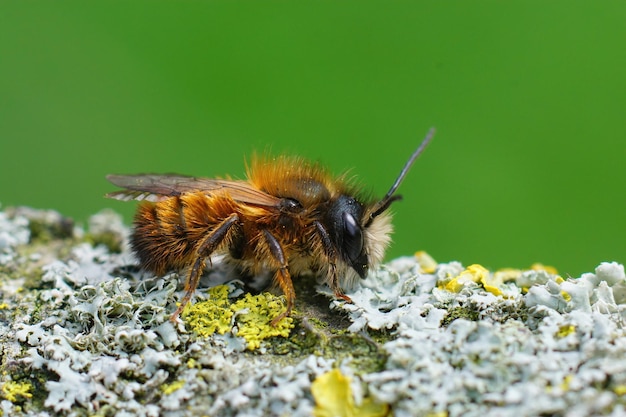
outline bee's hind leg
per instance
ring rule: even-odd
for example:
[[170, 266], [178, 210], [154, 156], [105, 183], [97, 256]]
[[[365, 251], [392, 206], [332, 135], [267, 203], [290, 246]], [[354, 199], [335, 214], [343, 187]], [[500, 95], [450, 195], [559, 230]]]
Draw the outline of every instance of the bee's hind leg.
[[283, 249], [277, 239], [267, 230], [262, 230], [266, 242], [275, 261], [279, 267], [274, 276], [274, 280], [282, 290], [287, 300], [287, 306], [285, 311], [277, 316], [271, 321], [271, 325], [275, 327], [282, 319], [290, 315], [291, 312], [295, 303], [295, 292], [286, 260]]
[[175, 322], [187, 304], [190, 300], [198, 285], [205, 266], [205, 259], [211, 255], [216, 250], [221, 243], [222, 244], [239, 221], [239, 217], [235, 212], [225, 219], [202, 240], [196, 251], [196, 257], [185, 284], [185, 294], [181, 300], [177, 309], [171, 316], [170, 321]]
[[281, 313], [272, 319], [271, 324], [274, 327], [284, 318], [290, 315], [295, 303], [295, 292], [289, 271], [286, 267], [281, 267], [276, 273], [274, 278], [285, 295], [287, 301], [287, 305], [285, 311]]

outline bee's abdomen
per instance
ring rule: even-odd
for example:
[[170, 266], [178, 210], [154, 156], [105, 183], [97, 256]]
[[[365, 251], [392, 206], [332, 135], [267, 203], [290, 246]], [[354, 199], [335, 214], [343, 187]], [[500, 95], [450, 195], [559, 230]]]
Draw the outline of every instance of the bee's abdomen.
[[131, 238], [131, 245], [140, 262], [141, 267], [161, 276], [170, 270], [178, 269], [186, 265], [193, 253], [194, 244], [187, 236], [184, 223], [181, 216], [172, 216], [170, 210], [166, 209], [160, 204], [143, 203], [139, 208], [135, 217], [134, 228]]
[[[171, 270], [177, 270], [188, 266], [198, 257], [197, 250], [205, 238], [225, 219], [235, 211], [235, 204], [232, 199], [218, 196], [209, 197], [200, 192], [177, 197], [173, 197], [155, 204], [151, 203], [144, 203], [139, 206], [134, 223], [134, 229], [131, 239], [131, 245], [139, 260], [142, 268], [153, 272], [158, 275], [162, 275]], [[227, 246], [230, 242], [226, 241], [223, 246]]]

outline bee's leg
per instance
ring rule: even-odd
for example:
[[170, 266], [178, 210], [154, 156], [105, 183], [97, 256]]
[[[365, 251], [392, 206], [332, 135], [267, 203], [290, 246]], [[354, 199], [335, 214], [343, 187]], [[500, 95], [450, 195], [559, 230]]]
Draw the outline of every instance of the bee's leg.
[[336, 252], [326, 228], [317, 220], [315, 224], [318, 234], [321, 238], [322, 244], [328, 260], [329, 266], [329, 270], [328, 274], [329, 280], [329, 285], [334, 294], [335, 297], [342, 299], [350, 303], [352, 302], [349, 296], [345, 295], [339, 284], [336, 266]]
[[330, 277], [330, 281], [329, 285], [334, 294], [335, 297], [343, 300], [349, 303], [353, 303], [350, 297], [344, 293], [343, 289], [340, 286], [335, 263], [330, 263], [329, 273]]
[[349, 296], [344, 293], [343, 289], [339, 286], [337, 274], [335, 269], [333, 269], [333, 274], [331, 280], [330, 286], [334, 293], [335, 297], [343, 300], [349, 303], [352, 303], [352, 300]]
[[188, 277], [185, 284], [185, 294], [180, 302], [179, 306], [170, 319], [170, 321], [175, 321], [191, 298], [199, 283], [202, 272], [205, 266], [205, 260], [223, 242], [236, 225], [239, 220], [238, 214], [233, 213], [212, 230], [201, 242], [196, 251], [196, 257]]
[[286, 310], [271, 321], [271, 326], [276, 326], [281, 320], [289, 315], [295, 303], [295, 292], [286, 260], [283, 249], [277, 239], [267, 230], [262, 230], [266, 242], [268, 245], [273, 258], [278, 263], [279, 267], [274, 276], [274, 280], [279, 286], [285, 295], [287, 302], [287, 306]]

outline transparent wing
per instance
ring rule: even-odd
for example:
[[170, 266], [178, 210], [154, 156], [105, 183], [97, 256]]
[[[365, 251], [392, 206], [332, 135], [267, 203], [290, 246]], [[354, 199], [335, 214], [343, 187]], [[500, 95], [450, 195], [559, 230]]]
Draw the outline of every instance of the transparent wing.
[[136, 200], [143, 200], [157, 202], [169, 197], [182, 195], [186, 193], [203, 192], [208, 195], [227, 194], [236, 201], [260, 206], [275, 207], [279, 205], [281, 199], [254, 188], [251, 184], [246, 181], [202, 178], [172, 174], [140, 174], [136, 175], [107, 175], [107, 180], [125, 190], [113, 192], [105, 196], [123, 201]]

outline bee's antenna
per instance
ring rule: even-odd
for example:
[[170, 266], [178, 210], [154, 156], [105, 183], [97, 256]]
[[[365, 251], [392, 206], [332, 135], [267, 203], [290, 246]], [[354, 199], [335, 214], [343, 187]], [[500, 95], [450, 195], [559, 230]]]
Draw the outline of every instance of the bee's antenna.
[[436, 130], [433, 126], [429, 131], [426, 136], [418, 147], [413, 153], [402, 169], [394, 183], [385, 196], [375, 206], [370, 215], [370, 221], [386, 210], [392, 202], [401, 198], [401, 196], [394, 196], [395, 192], [402, 182], [413, 164], [417, 158], [424, 150], [434, 136]]

